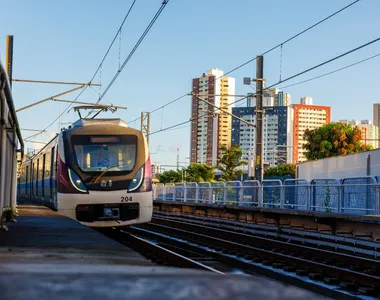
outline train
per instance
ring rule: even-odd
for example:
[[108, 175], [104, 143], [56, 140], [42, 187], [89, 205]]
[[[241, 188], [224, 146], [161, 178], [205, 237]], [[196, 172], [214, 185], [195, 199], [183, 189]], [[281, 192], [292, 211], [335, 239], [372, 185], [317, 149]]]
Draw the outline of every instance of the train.
[[151, 162], [146, 138], [141, 131], [131, 128], [122, 119], [80, 119], [58, 134], [40, 150], [30, 158], [23, 162], [17, 188], [17, 197], [18, 203], [27, 200], [48, 206], [57, 211], [61, 214], [90, 227], [114, 227], [145, 223], [151, 220], [153, 207]]

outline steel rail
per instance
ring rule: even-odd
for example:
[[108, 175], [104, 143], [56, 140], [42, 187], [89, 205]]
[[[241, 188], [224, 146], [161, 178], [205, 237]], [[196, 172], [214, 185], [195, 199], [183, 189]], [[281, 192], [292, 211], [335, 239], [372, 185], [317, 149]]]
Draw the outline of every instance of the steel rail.
[[220, 271], [208, 266], [191, 259], [160, 246], [130, 233], [122, 230], [113, 229], [109, 231], [103, 231], [103, 233], [112, 238], [116, 240], [122, 244], [126, 246], [134, 248], [143, 254], [153, 258], [165, 262], [166, 265], [170, 265], [178, 267], [196, 269], [208, 271], [219, 274], [224, 275], [224, 273]]
[[166, 234], [134, 226], [131, 226], [128, 230], [134, 234], [140, 236], [154, 240], [160, 243], [170, 244], [174, 247], [176, 247], [199, 253], [205, 256], [210, 256], [228, 266], [241, 269], [249, 274], [260, 274], [275, 280], [279, 280], [287, 284], [297, 286], [333, 299], [358, 299], [356, 295], [347, 293], [335, 285], [328, 286], [325, 284], [320, 284], [316, 281], [310, 281], [298, 276], [290, 275], [294, 271], [291, 269], [297, 270], [290, 265], [283, 267], [288, 269], [289, 274], [278, 270], [280, 263], [275, 267], [264, 266], [260, 265], [261, 262], [265, 262], [264, 258], [259, 260], [257, 256], [249, 260], [248, 255], [244, 256], [248, 259], [242, 258], [243, 254], [239, 253], [232, 255], [233, 251], [228, 254], [216, 249], [213, 249], [205, 243], [196, 240], [196, 237], [186, 240], [173, 237]]
[[[274, 261], [281, 261], [301, 269], [307, 268], [311, 273], [320, 273], [325, 274], [331, 277], [342, 278], [349, 281], [356, 282], [364, 286], [376, 287], [380, 291], [380, 277], [351, 270], [346, 268], [335, 266], [322, 262], [314, 261], [296, 256], [297, 253], [286, 254], [263, 249], [263, 244], [257, 244], [256, 246], [244, 244], [248, 235], [239, 235], [238, 239], [236, 234], [230, 232], [227, 237], [217, 230], [213, 229], [207, 232], [208, 228], [204, 227], [203, 233], [199, 233], [200, 227], [193, 224], [187, 228], [190, 230], [181, 229], [182, 225], [178, 222], [172, 222], [170, 226], [159, 224], [153, 222], [148, 224], [145, 224], [141, 227], [146, 228], [185, 239], [195, 240], [198, 243], [204, 243], [210, 247], [222, 248], [235, 253], [243, 253], [247, 255], [260, 257], [264, 259], [270, 259]], [[301, 247], [298, 245], [282, 243], [276, 243], [278, 249], [292, 249], [316, 251], [320, 249], [314, 249], [310, 247]], [[339, 256], [331, 251], [325, 251], [324, 254], [329, 256], [321, 257], [325, 259], [331, 259], [332, 255]], [[351, 256], [351, 265], [359, 261], [357, 257]], [[267, 238], [269, 244], [272, 241]], [[360, 261], [364, 261], [362, 258]]]
[[272, 237], [275, 239], [291, 242], [299, 242], [305, 244], [332, 249], [336, 252], [352, 253], [356, 255], [361, 255], [364, 257], [373, 258], [377, 259], [380, 255], [380, 243], [370, 241], [344, 237], [309, 231], [304, 231], [267, 225], [249, 224], [241, 222], [219, 219], [182, 215], [179, 216], [167, 214], [158, 214], [154, 213], [154, 218], [160, 219], [161, 218], [176, 221], [185, 222], [207, 226], [219, 229], [233, 230], [237, 232], [266, 237]]

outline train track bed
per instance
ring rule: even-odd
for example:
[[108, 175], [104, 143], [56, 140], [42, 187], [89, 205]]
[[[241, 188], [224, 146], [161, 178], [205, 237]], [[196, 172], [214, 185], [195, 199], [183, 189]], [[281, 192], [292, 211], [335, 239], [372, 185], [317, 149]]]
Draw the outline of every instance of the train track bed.
[[160, 212], [154, 212], [154, 217], [164, 219], [180, 221], [216, 228], [225, 229], [257, 236], [273, 238], [295, 244], [306, 245], [322, 249], [326, 249], [338, 252], [364, 257], [378, 259], [380, 258], [380, 243], [363, 239], [338, 236], [324, 233], [287, 228], [268, 225], [261, 225], [217, 218], [194, 216], [186, 214], [179, 214]]
[[230, 268], [216, 261], [212, 258], [186, 249], [174, 247], [171, 245], [140, 237], [130, 232], [132, 231], [126, 231], [115, 228], [111, 229], [99, 229], [100, 232], [139, 253], [156, 264], [166, 266], [204, 270], [216, 273], [223, 274], [230, 271]]
[[[151, 223], [130, 227], [128, 231], [132, 234], [149, 239], [172, 248], [195, 253], [211, 258], [233, 268], [239, 269], [245, 272], [264, 275], [290, 284], [302, 287], [329, 297], [344, 299], [367, 299], [380, 296], [380, 260], [319, 248], [316, 246], [304, 245], [310, 242], [311, 238], [303, 245], [289, 242], [269, 235], [265, 237], [252, 233], [242, 232], [233, 228], [225, 228], [227, 226], [233, 226], [224, 224], [224, 228], [212, 226], [208, 224], [199, 224], [185, 220], [176, 220], [178, 216], [173, 219], [168, 216], [163, 218], [155, 216]], [[244, 228], [249, 231], [253, 228]]]

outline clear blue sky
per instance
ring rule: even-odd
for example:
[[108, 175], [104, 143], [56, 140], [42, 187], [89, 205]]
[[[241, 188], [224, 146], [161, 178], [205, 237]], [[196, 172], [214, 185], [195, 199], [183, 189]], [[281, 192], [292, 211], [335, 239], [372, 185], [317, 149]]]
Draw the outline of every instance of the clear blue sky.
[[[141, 111], [150, 111], [191, 90], [191, 79], [199, 76], [209, 68], [218, 68], [227, 71], [259, 54], [351, 2], [347, 0], [324, 0], [316, 1], [294, 0], [283, 1], [277, 0], [258, 1], [246, 0], [225, 1], [209, 0], [170, 0], [166, 8], [130, 62], [123, 71], [103, 101], [128, 106], [128, 110], [119, 112], [115, 115], [129, 122], [139, 116]], [[2, 11], [0, 21], [0, 56], [4, 60], [6, 34], [14, 34], [14, 78], [71, 81], [86, 81], [90, 80], [133, 0], [80, 0], [53, 1], [47, 0], [0, 0]], [[380, 36], [380, 0], [362, 0], [349, 9], [284, 46], [282, 76], [287, 77], [300, 71]], [[370, 61], [324, 78], [284, 90], [292, 95], [292, 103], [298, 103], [301, 96], [313, 96], [314, 104], [332, 105], [332, 119], [372, 119], [372, 103], [380, 101], [378, 92], [380, 57]], [[184, 162], [189, 153], [189, 127], [151, 135], [151, 150], [153, 162], [176, 164], [176, 147], [180, 147], [180, 160]], [[161, 4], [162, 0], [138, 0], [123, 29], [121, 44], [121, 59], [125, 58]], [[15, 106], [20, 107], [61, 92], [71, 87], [18, 83], [13, 83]], [[151, 115], [151, 132], [160, 129], [168, 126], [190, 119], [190, 96], [164, 109]], [[60, 107], [59, 103], [46, 103], [20, 113], [19, 120], [22, 127], [40, 129], [45, 127], [58, 116]], [[380, 42], [356, 53], [294, 80], [290, 83], [321, 74], [360, 60], [380, 52]], [[102, 68], [102, 76], [97, 76], [95, 81], [103, 84], [104, 88], [118, 68], [119, 40]], [[265, 75], [269, 84], [277, 82], [279, 75], [280, 51], [276, 50], [264, 57]], [[255, 62], [231, 74], [237, 81], [236, 93], [250, 93], [250, 88], [241, 84], [243, 76], [255, 76]], [[97, 100], [97, 93], [89, 88], [79, 100], [92, 102]], [[75, 117], [72, 112], [64, 115], [62, 122], [74, 121]], [[58, 128], [57, 122], [49, 130], [54, 133]], [[63, 98], [73, 100], [75, 94]], [[47, 134], [39, 140], [49, 140]]]

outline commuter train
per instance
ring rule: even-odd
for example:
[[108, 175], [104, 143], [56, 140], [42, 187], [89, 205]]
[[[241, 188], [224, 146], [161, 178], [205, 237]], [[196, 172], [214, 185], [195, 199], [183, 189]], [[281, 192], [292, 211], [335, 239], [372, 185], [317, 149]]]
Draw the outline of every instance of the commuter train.
[[123, 226], [148, 222], [151, 220], [153, 203], [152, 194], [152, 182], [151, 165], [147, 142], [142, 132], [128, 127], [127, 123], [119, 119], [80, 119], [67, 129], [65, 129], [29, 160], [24, 162], [18, 184], [18, 201], [27, 200], [39, 202], [56, 210], [61, 214], [76, 220], [85, 225], [92, 227], [108, 227]]

